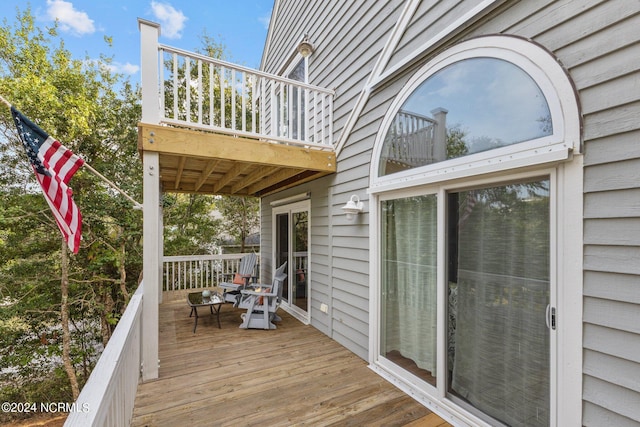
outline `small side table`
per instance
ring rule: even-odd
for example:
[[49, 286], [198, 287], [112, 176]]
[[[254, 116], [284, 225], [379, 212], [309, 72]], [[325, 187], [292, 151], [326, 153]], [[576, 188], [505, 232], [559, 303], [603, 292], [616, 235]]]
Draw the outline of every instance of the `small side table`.
[[191, 308], [190, 318], [195, 315], [193, 332], [195, 333], [197, 327], [198, 317], [197, 307], [209, 307], [210, 309], [211, 315], [215, 314], [217, 319], [218, 327], [221, 328], [220, 320], [219, 316], [221, 307], [223, 303], [222, 298], [217, 294], [213, 294], [209, 297], [203, 297], [201, 292], [188, 293], [187, 303]]

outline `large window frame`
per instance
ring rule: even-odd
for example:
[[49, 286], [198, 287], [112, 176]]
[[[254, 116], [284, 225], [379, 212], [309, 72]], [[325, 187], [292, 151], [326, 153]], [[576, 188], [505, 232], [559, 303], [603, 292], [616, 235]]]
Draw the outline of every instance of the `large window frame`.
[[[551, 346], [551, 425], [581, 425], [582, 401], [582, 208], [583, 187], [581, 148], [581, 127], [579, 110], [573, 85], [559, 62], [542, 47], [524, 39], [510, 36], [489, 36], [476, 38], [456, 45], [432, 59], [412, 77], [395, 99], [383, 121], [374, 146], [370, 172], [371, 211], [370, 234], [371, 238], [370, 267], [371, 282], [370, 301], [369, 362], [373, 369], [421, 402], [455, 424], [488, 425], [485, 421], [471, 413], [447, 396], [446, 386], [442, 381], [435, 388], [381, 357], [381, 242], [381, 201], [433, 193], [442, 201], [452, 191], [543, 176], [550, 178], [551, 281], [555, 290], [551, 297], [551, 305], [557, 308], [557, 326]], [[457, 61], [476, 57], [494, 57], [514, 63], [530, 75], [541, 89], [548, 102], [554, 126], [551, 135], [521, 143], [384, 176], [379, 176], [379, 161], [386, 132], [401, 106], [419, 85], [436, 72]], [[438, 308], [438, 378], [446, 378], [446, 347], [445, 343], [446, 307], [446, 211], [443, 203], [438, 204]]]

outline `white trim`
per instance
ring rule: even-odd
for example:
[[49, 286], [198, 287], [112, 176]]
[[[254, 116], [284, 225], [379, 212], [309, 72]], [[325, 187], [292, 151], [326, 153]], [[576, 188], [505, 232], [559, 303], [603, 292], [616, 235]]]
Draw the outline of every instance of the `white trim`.
[[421, 0], [408, 0], [378, 58], [347, 120], [336, 144], [336, 157], [340, 154], [368, 99], [371, 90], [372, 84], [379, 76], [383, 72], [400, 40], [411, 20]]
[[[446, 162], [446, 166], [442, 166], [438, 163], [427, 167], [407, 171], [391, 175], [384, 181], [372, 184], [368, 191], [370, 193], [386, 192], [411, 186], [419, 186], [492, 173], [499, 171], [504, 171], [567, 160], [572, 152], [563, 144], [558, 144], [551, 146], [536, 144], [532, 147], [522, 151], [516, 151], [500, 157], [491, 152], [478, 153], [478, 157], [472, 156], [476, 161], [464, 162], [467, 157], [456, 158]], [[497, 152], [502, 151], [510, 147], [505, 147], [491, 151]]]
[[304, 192], [306, 193], [302, 193], [292, 196], [276, 200], [270, 202], [271, 207], [275, 207], [287, 204], [293, 203], [298, 201], [305, 200], [310, 198], [311, 194], [310, 192]]
[[[422, 67], [407, 83], [392, 103], [382, 123], [374, 145], [370, 171], [371, 189], [396, 185], [407, 185], [408, 181], [415, 179], [426, 183], [465, 177], [483, 173], [522, 167], [528, 164], [544, 163], [556, 160], [566, 160], [571, 152], [578, 153], [581, 148], [581, 126], [575, 93], [572, 85], [564, 70], [553, 56], [539, 46], [520, 38], [509, 36], [486, 36], [469, 40], [452, 47], [434, 58]], [[459, 61], [477, 57], [490, 57], [507, 61], [512, 63], [528, 73], [540, 88], [548, 103], [553, 123], [553, 135], [523, 143], [511, 145], [398, 173], [379, 177], [378, 174], [383, 143], [386, 133], [396, 114], [411, 94], [429, 77], [447, 66]]]
[[412, 63], [424, 53], [448, 37], [454, 34], [459, 30], [467, 25], [475, 19], [482, 16], [506, 0], [484, 0], [466, 13], [462, 15], [456, 20], [433, 37], [425, 42], [402, 60], [389, 69], [383, 74], [379, 75], [372, 83], [371, 87], [374, 88], [388, 79], [392, 77], [401, 71], [408, 65]]
[[289, 76], [291, 73], [301, 61], [304, 62], [305, 71], [304, 80], [302, 83], [308, 84], [309, 80], [308, 75], [309, 57], [303, 57], [300, 53], [296, 52], [297, 53], [293, 54], [290, 60], [286, 65], [286, 68], [282, 67], [278, 75], [285, 77], [285, 78], [293, 80]]
[[[307, 212], [308, 216], [307, 257], [307, 263], [306, 282], [307, 307], [306, 312], [302, 310], [289, 300], [289, 295], [286, 296], [288, 302], [282, 301], [280, 307], [285, 311], [306, 325], [310, 324], [311, 320], [311, 277], [312, 273], [311, 268], [311, 201], [307, 198], [287, 204], [283, 204], [273, 207], [271, 215], [272, 217], [272, 264], [276, 269], [276, 259], [277, 255], [276, 251], [277, 239], [277, 216], [280, 214], [288, 214], [288, 219], [289, 229], [287, 230], [288, 236], [288, 240], [287, 244], [290, 249], [292, 246], [291, 220], [292, 214], [302, 212]], [[290, 287], [294, 282], [295, 271], [293, 263], [289, 262], [287, 269]]]
[[557, 381], [557, 426], [582, 426], [582, 377], [583, 315], [583, 217], [584, 213], [583, 200], [583, 156], [575, 156], [573, 161], [565, 163], [558, 168], [558, 195], [557, 200], [558, 206], [557, 239], [558, 237], [557, 270], [558, 290], [557, 294], [558, 314]]
[[260, 70], [264, 70], [266, 58], [270, 49], [273, 37], [273, 31], [275, 19], [279, 10], [280, 0], [275, 0], [274, 3], [269, 23], [269, 26], [266, 38], [260, 65]]
[[[452, 425], [460, 427], [494, 427], [483, 420], [472, 415], [460, 409], [456, 404], [445, 398], [441, 399], [423, 392], [418, 385], [421, 381], [415, 377], [415, 382], [410, 379], [399, 377], [394, 371], [393, 367], [382, 363], [369, 365], [369, 368], [424, 406]], [[432, 387], [428, 384], [424, 383], [428, 387]]]

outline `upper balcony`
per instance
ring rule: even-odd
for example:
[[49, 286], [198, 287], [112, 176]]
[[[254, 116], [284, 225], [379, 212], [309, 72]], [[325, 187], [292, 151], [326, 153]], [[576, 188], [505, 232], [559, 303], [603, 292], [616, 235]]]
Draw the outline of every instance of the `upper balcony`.
[[[333, 108], [333, 91], [157, 43], [157, 37], [145, 37], [144, 27], [154, 25], [140, 20], [142, 57], [155, 58], [155, 61], [143, 61], [142, 79], [143, 97], [143, 118], [139, 126], [138, 148], [142, 152], [157, 152], [159, 156], [161, 183], [164, 191], [195, 193], [261, 196], [335, 172], [336, 164], [332, 140]], [[153, 114], [144, 113], [145, 105], [154, 107]]]

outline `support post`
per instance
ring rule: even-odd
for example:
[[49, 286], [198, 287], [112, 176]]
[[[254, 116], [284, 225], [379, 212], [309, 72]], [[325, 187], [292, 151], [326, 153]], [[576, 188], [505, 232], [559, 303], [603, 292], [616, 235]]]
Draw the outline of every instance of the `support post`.
[[[158, 153], [147, 151], [143, 153], [143, 277], [142, 346], [141, 350], [142, 366], [142, 380], [146, 381], [158, 378], [159, 368], [159, 306], [161, 288], [162, 248], [162, 220], [160, 198], [159, 159]], [[158, 64], [158, 39], [160, 32], [160, 25], [140, 19], [138, 19], [141, 38], [141, 76], [142, 98], [142, 122], [158, 124], [160, 120], [158, 97], [159, 71]]]
[[446, 120], [447, 110], [443, 108], [437, 108], [431, 111], [431, 112], [436, 122], [434, 138], [433, 159], [434, 162], [440, 162], [446, 160], [447, 156]]

